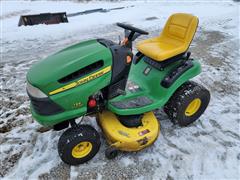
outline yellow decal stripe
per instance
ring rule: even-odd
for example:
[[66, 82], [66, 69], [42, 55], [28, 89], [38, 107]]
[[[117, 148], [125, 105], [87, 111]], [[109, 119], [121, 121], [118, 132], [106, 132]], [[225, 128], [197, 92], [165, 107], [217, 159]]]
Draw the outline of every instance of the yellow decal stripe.
[[64, 91], [75, 87], [81, 85], [97, 78], [109, 72], [110, 70], [111, 72], [111, 66], [109, 66], [105, 68], [88, 76], [81, 79], [75, 82], [74, 82], [62, 87], [50, 92], [49, 95], [51, 95], [59, 93]]

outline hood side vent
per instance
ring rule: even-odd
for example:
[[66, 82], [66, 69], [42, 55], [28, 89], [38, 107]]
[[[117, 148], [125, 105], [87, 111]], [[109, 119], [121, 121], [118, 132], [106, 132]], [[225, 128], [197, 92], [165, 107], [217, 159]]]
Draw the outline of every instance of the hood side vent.
[[74, 72], [58, 80], [59, 83], [67, 83], [69, 82], [77, 79], [93, 72], [101, 68], [104, 64], [103, 60], [99, 60], [99, 61], [93, 63]]

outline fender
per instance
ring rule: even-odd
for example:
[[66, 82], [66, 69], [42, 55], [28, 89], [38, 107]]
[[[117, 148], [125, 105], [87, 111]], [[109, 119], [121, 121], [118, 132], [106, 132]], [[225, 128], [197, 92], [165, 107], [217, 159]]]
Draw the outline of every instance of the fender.
[[[192, 59], [191, 58], [184, 68], [182, 68], [181, 62], [177, 62], [173, 63], [166, 67], [161, 71], [142, 60], [141, 60], [135, 65], [133, 64], [130, 72], [129, 81], [134, 82], [135, 85], [139, 86], [139, 90], [134, 93], [127, 90], [125, 95], [121, 95], [115, 98], [111, 99], [108, 103], [108, 108], [113, 112], [120, 115], [126, 115], [139, 114], [147, 112], [162, 107], [166, 104], [169, 99], [180, 86], [187, 81], [198, 75], [201, 71], [201, 66], [198, 60]], [[125, 104], [129, 104], [138, 104], [132, 107], [120, 108], [114, 105], [120, 103]], [[140, 97], [145, 100], [152, 103], [134, 103], [134, 100], [138, 101]]]

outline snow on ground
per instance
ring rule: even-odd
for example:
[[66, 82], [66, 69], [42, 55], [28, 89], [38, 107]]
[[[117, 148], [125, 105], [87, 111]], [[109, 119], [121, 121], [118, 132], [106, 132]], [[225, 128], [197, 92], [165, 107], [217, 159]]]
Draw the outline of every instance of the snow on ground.
[[[1, 89], [0, 114], [0, 139], [1, 151], [0, 177], [7, 179], [68, 179], [159, 179], [239, 179], [240, 175], [239, 163], [240, 159], [239, 109], [239, 4], [231, 1], [170, 1], [139, 1], [78, 3], [72, 2], [53, 2], [1, 1], [1, 40], [0, 85]], [[209, 107], [199, 121], [185, 128], [181, 128], [172, 124], [161, 109], [155, 111], [161, 125], [161, 135], [153, 146], [136, 153], [122, 153], [114, 160], [107, 160], [104, 155], [104, 151], [107, 146], [102, 135], [102, 145], [99, 152], [94, 159], [87, 163], [77, 167], [71, 167], [61, 162], [57, 153], [57, 141], [62, 132], [57, 132], [43, 128], [32, 119], [29, 109], [29, 102], [25, 90], [26, 81], [25, 76], [27, 71], [32, 64], [49, 55], [69, 45], [86, 39], [101, 37], [117, 41], [118, 35], [122, 34], [122, 30], [114, 25], [115, 22], [127, 22], [151, 32], [149, 37], [158, 35], [168, 16], [175, 12], [188, 12], [197, 15], [200, 20], [199, 28], [191, 47], [192, 56], [199, 59], [202, 64], [202, 73], [194, 80], [205, 85], [211, 92], [211, 101]], [[65, 11], [71, 13], [96, 8], [110, 8], [135, 5], [125, 9], [103, 13], [97, 13], [69, 18], [69, 23], [48, 26], [42, 25], [23, 27], [17, 27], [19, 15], [36, 13]], [[87, 117], [84, 121], [91, 124], [100, 131], [93, 119]], [[147, 36], [141, 36], [139, 40], [147, 38]], [[152, 20], [145, 20], [151, 17], [157, 17]]]

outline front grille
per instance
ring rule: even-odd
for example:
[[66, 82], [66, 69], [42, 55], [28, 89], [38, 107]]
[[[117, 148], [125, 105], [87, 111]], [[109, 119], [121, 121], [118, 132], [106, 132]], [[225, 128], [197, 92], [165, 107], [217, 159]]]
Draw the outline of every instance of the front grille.
[[28, 95], [30, 99], [32, 107], [35, 112], [40, 115], [52, 115], [57, 114], [64, 111], [64, 109], [52, 101], [51, 99], [47, 97], [48, 98], [38, 98], [32, 97], [28, 92]]

